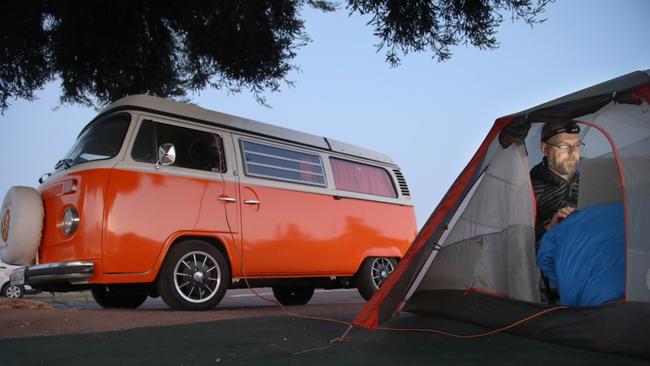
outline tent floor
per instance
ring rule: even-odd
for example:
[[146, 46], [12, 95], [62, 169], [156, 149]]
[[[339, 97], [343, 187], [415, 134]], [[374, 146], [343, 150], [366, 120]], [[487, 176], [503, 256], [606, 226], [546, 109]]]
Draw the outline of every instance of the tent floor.
[[[264, 317], [210, 322], [175, 326], [150, 327], [111, 332], [66, 336], [58, 336], [6, 339], [0, 341], [0, 365], [34, 365], [38, 364], [93, 365], [139, 364], [146, 365], [290, 365], [360, 365], [375, 364], [416, 365], [424, 364], [471, 365], [499, 364], [556, 366], [582, 364], [597, 365], [647, 365], [647, 360], [595, 352], [541, 342], [506, 334], [499, 334], [471, 340], [462, 340], [441, 335], [405, 332], [373, 331], [355, 328], [349, 334], [348, 342], [330, 344], [330, 340], [340, 336], [346, 329], [345, 325], [290, 317]], [[467, 334], [484, 332], [484, 328], [446, 319], [406, 314], [385, 324], [389, 327], [405, 327], [432, 328]]]
[[[499, 297], [477, 292], [466, 292], [462, 290], [425, 290], [416, 292], [404, 307], [404, 311], [435, 317], [442, 317], [470, 323], [490, 329], [499, 329], [524, 319], [529, 319], [506, 332], [542, 341], [583, 348], [590, 350], [620, 354], [650, 359], [650, 349], [647, 344], [650, 337], [650, 303], [632, 302], [621, 302], [589, 307], [563, 307], [552, 309], [545, 305]], [[541, 316], [535, 316], [549, 310]]]

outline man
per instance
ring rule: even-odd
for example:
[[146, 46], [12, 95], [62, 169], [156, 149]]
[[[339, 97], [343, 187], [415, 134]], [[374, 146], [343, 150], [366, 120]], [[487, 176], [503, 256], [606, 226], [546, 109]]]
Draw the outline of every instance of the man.
[[543, 126], [541, 138], [541, 150], [544, 156], [543, 161], [531, 169], [530, 173], [537, 203], [536, 228], [536, 244], [544, 234], [573, 212], [577, 206], [579, 177], [577, 170], [582, 143], [579, 136], [580, 128], [574, 121], [557, 121], [547, 123]]

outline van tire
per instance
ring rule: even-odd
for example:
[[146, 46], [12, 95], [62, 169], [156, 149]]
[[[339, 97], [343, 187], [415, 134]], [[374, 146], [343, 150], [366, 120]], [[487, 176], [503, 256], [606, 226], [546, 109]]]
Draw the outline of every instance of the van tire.
[[383, 282], [395, 269], [397, 262], [394, 258], [380, 257], [368, 257], [363, 262], [355, 277], [355, 283], [360, 294], [367, 302], [379, 288]]
[[116, 308], [133, 309], [137, 308], [145, 302], [148, 296], [147, 293], [130, 285], [96, 285], [91, 287], [91, 293], [95, 302], [104, 308]]
[[304, 305], [308, 303], [311, 299], [313, 295], [315, 290], [313, 286], [273, 286], [272, 288], [274, 296], [279, 303], [286, 306], [297, 305]]
[[41, 240], [44, 215], [43, 203], [40, 193], [32, 187], [14, 186], [7, 191], [0, 209], [0, 257], [4, 263], [23, 266], [31, 264], [36, 255]]
[[[160, 271], [157, 282], [158, 292], [164, 301], [170, 308], [180, 310], [208, 310], [214, 308], [222, 299], [231, 282], [231, 271], [222, 253], [211, 244], [198, 240], [187, 240], [174, 245], [167, 255]], [[207, 294], [202, 293], [208, 288]]]
[[23, 297], [25, 292], [24, 287], [25, 286], [19, 285], [11, 285], [10, 283], [6, 283], [2, 288], [1, 291], [1, 295], [8, 298], [14, 299], [21, 298]]

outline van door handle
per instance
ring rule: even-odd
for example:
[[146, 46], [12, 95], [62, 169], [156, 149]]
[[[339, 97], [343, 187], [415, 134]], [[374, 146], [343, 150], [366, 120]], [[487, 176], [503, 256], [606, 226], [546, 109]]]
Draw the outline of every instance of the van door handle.
[[229, 202], [235, 202], [237, 201], [236, 198], [235, 198], [224, 196], [220, 197], [218, 197], [219, 202], [220, 201]]
[[256, 200], [243, 200], [244, 204], [253, 205], [259, 205], [260, 203], [260, 201]]

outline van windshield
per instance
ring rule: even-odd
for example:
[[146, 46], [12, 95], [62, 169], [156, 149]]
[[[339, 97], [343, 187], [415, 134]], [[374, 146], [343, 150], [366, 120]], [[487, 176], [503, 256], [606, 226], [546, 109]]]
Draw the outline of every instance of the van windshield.
[[66, 169], [78, 164], [85, 162], [112, 158], [118, 153], [121, 147], [129, 125], [130, 120], [130, 116], [124, 113], [97, 120], [88, 125], [81, 133], [73, 146], [65, 156], [65, 157], [56, 164], [55, 170]]

